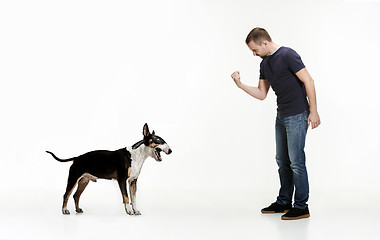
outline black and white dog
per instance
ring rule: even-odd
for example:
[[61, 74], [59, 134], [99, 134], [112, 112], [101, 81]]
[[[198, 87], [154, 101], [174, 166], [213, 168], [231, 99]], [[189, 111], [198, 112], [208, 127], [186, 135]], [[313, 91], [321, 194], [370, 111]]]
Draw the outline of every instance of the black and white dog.
[[[51, 152], [47, 151], [58, 161], [63, 162], [73, 161], [69, 173], [67, 187], [63, 199], [62, 214], [71, 214], [67, 208], [68, 199], [77, 184], [78, 186], [76, 193], [75, 191], [74, 197], [76, 212], [81, 213], [83, 212], [79, 205], [79, 200], [80, 196], [88, 184], [90, 180], [96, 182], [97, 178], [106, 179], [113, 179], [117, 180], [121, 191], [126, 212], [130, 215], [140, 215], [141, 213], [136, 208], [136, 200], [137, 180], [144, 162], [148, 157], [152, 157], [158, 162], [162, 161], [160, 153], [164, 152], [169, 155], [172, 151], [167, 143], [160, 137], [156, 135], [154, 131], [150, 133], [147, 123], [143, 128], [143, 132], [144, 138], [131, 147], [124, 148], [114, 151], [100, 150], [89, 152], [80, 156], [64, 160], [57, 157]], [[127, 183], [128, 181], [131, 200], [130, 205], [127, 190]]]

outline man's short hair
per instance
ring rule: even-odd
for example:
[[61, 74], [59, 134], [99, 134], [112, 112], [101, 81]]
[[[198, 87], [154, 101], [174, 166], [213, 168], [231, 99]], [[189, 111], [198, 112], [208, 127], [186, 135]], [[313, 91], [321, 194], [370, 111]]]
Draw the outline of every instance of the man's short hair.
[[261, 46], [262, 41], [266, 40], [270, 42], [272, 42], [272, 40], [270, 36], [266, 30], [262, 28], [257, 27], [252, 30], [251, 31], [248, 35], [246, 39], [246, 44], [247, 44], [253, 40], [256, 44], [260, 44]]

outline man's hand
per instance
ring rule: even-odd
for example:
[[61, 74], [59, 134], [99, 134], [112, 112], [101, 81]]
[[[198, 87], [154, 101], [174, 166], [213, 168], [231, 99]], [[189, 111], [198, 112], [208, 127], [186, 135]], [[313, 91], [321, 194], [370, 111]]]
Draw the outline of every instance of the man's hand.
[[308, 119], [308, 123], [309, 127], [311, 124], [312, 129], [317, 128], [320, 124], [321, 123], [320, 120], [319, 114], [316, 112], [311, 112], [309, 115]]
[[241, 87], [240, 74], [240, 72], [239, 71], [235, 71], [231, 76], [235, 83], [239, 88]]

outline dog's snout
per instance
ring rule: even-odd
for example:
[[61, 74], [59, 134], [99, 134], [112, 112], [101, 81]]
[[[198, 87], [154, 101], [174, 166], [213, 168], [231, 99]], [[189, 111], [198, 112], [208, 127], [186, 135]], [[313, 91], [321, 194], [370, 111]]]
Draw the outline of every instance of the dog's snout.
[[165, 143], [164, 145], [160, 147], [164, 152], [168, 155], [172, 153], [172, 151], [169, 145]]

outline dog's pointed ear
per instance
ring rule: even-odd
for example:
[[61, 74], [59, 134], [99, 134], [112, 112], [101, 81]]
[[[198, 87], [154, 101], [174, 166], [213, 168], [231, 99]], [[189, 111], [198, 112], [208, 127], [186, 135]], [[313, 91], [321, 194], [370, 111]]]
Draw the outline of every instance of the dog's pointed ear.
[[143, 133], [144, 137], [148, 137], [150, 134], [149, 129], [147, 124], [146, 122], [143, 129]]
[[152, 135], [155, 135], [155, 131], [153, 129]]

